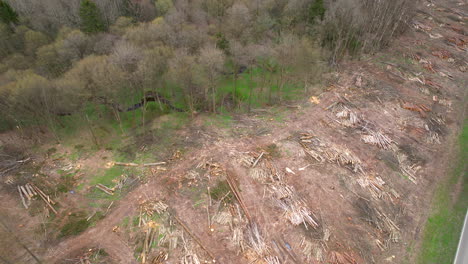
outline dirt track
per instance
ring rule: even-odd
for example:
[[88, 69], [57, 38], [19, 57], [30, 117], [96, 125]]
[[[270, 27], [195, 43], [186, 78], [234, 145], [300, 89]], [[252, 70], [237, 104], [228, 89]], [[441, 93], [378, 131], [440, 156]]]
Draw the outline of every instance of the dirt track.
[[[224, 239], [223, 234], [211, 234], [206, 225], [204, 211], [193, 207], [190, 200], [178, 192], [174, 193], [164, 186], [165, 179], [182, 182], [182, 175], [203, 158], [211, 158], [232, 172], [237, 177], [248, 208], [258, 221], [266, 237], [270, 239], [282, 235], [302, 258], [298, 237], [303, 233], [299, 228], [286, 224], [263, 195], [265, 187], [248, 177], [248, 169], [239, 165], [236, 159], [240, 153], [252, 151], [275, 142], [284, 154], [272, 160], [283, 172], [287, 166], [296, 174], [285, 173], [287, 183], [293, 186], [314, 214], [331, 233], [324, 256], [329, 259], [332, 252], [347, 253], [359, 263], [375, 263], [412, 261], [407, 259], [406, 249], [412, 241], [419, 240], [429, 206], [431, 191], [444, 175], [449, 164], [448, 153], [462, 121], [465, 105], [468, 61], [467, 56], [467, 27], [446, 17], [467, 12], [467, 4], [460, 5], [455, 1], [435, 1], [435, 6], [426, 6], [426, 1], [415, 19], [415, 24], [387, 50], [359, 62], [351, 62], [343, 66], [336, 83], [320, 96], [320, 104], [306, 103], [301, 109], [292, 112], [282, 124], [274, 124], [268, 135], [237, 138], [225, 138], [205, 142], [202, 148], [189, 151], [181, 160], [174, 163], [168, 170], [135, 189], [116, 204], [109, 214], [94, 227], [75, 237], [70, 238], [49, 249], [44, 256], [45, 263], [54, 263], [83, 248], [95, 246], [102, 248], [118, 263], [137, 263], [134, 257], [134, 250], [119, 234], [112, 231], [113, 227], [119, 224], [125, 216], [135, 216], [139, 199], [164, 199], [218, 258], [218, 263], [247, 263]], [[360, 187], [356, 182], [356, 175], [335, 164], [315, 164], [303, 170], [297, 170], [312, 162], [302, 152], [295, 137], [302, 132], [311, 132], [316, 136], [349, 150], [358, 156], [366, 170], [373, 178], [380, 177], [385, 183], [382, 192], [389, 193], [393, 190], [399, 194], [397, 199], [374, 198], [367, 189]], [[360, 132], [335, 123], [336, 114], [326, 108], [337, 101], [348, 102], [353, 110], [391, 137], [400, 147], [414, 154], [416, 166], [420, 166], [416, 174], [417, 185], [390, 168], [386, 158], [390, 153], [362, 141]], [[368, 222], [359, 211], [363, 198], [389, 216], [399, 226], [401, 238], [397, 243], [390, 242], [383, 252], [377, 246], [374, 240], [386, 238], [386, 234]], [[430, 141], [431, 132], [426, 129], [429, 117], [442, 116], [445, 120], [442, 130], [438, 132], [440, 143]], [[452, 54], [447, 58], [438, 54], [442, 49]], [[243, 117], [243, 121], [249, 124], [256, 117]], [[418, 109], [422, 104], [431, 111]], [[466, 16], [461, 19], [468, 23]], [[259, 124], [268, 125], [267, 121]]]

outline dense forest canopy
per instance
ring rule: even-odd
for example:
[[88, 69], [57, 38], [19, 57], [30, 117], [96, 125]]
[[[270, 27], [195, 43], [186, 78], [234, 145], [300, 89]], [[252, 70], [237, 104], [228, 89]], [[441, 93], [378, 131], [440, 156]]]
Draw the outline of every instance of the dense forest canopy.
[[363, 52], [371, 52], [388, 44], [391, 38], [402, 31], [411, 12], [411, 0], [382, 1], [372, 0], [258, 0], [251, 1], [229, 0], [0, 0], [0, 130], [19, 125], [46, 125], [53, 129], [64, 115], [84, 116], [90, 108], [97, 107], [108, 113], [108, 118], [121, 121], [121, 113], [141, 108], [146, 111], [147, 102], [157, 103], [156, 111], [209, 111], [216, 112], [250, 108], [296, 98], [310, 92], [309, 88], [320, 80], [320, 75], [327, 67], [334, 66], [346, 56], [356, 56]]

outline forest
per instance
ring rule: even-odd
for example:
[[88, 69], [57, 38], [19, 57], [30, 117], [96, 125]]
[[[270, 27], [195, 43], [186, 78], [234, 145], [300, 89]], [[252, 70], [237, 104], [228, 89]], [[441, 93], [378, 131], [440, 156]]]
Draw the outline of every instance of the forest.
[[235, 264], [326, 263], [341, 264], [374, 263], [453, 263], [468, 204], [466, 162], [468, 137], [466, 124], [468, 52], [468, 3], [460, 1], [378, 0], [0, 0], [0, 226], [0, 263], [45, 263], [68, 264], [128, 263]]
[[412, 11], [412, 1], [405, 0], [387, 1], [363, 0], [257, 0], [253, 1], [231, 0], [49, 0], [45, 1], [23, 0], [0, 0], [0, 131], [15, 127], [34, 126], [46, 127], [53, 132], [69, 123], [92, 118], [119, 123], [121, 130], [125, 120], [143, 124], [152, 116], [173, 111], [184, 112], [193, 115], [199, 112], [214, 112], [249, 111], [253, 108], [284, 103], [310, 94], [316, 85], [322, 81], [321, 74], [339, 66], [339, 62], [345, 58], [358, 58], [363, 52], [371, 53], [387, 45], [394, 36], [404, 31]]

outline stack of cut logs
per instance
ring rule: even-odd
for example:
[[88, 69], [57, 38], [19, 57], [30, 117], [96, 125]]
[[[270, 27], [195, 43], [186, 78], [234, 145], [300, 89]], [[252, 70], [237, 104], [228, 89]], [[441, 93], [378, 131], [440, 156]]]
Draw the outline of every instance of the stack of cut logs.
[[28, 183], [23, 186], [19, 186], [17, 187], [19, 192], [22, 203], [26, 209], [28, 209], [32, 199], [38, 196], [44, 201], [48, 208], [49, 207], [56, 215], [57, 213], [56, 209], [52, 206], [56, 204], [56, 202], [54, 201], [40, 189], [36, 186], [31, 183]]

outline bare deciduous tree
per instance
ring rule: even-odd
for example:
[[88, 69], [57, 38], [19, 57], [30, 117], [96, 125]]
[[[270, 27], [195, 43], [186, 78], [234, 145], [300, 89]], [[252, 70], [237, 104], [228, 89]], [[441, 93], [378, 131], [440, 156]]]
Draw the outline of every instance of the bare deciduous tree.
[[[212, 112], [216, 112], [216, 93], [217, 85], [225, 62], [224, 53], [220, 50], [214, 47], [210, 46], [206, 46], [201, 49], [199, 58], [199, 62], [203, 70], [204, 75], [206, 76], [208, 87], [211, 91], [211, 108]], [[205, 89], [205, 98], [206, 102], [209, 102], [208, 97], [208, 89]]]

